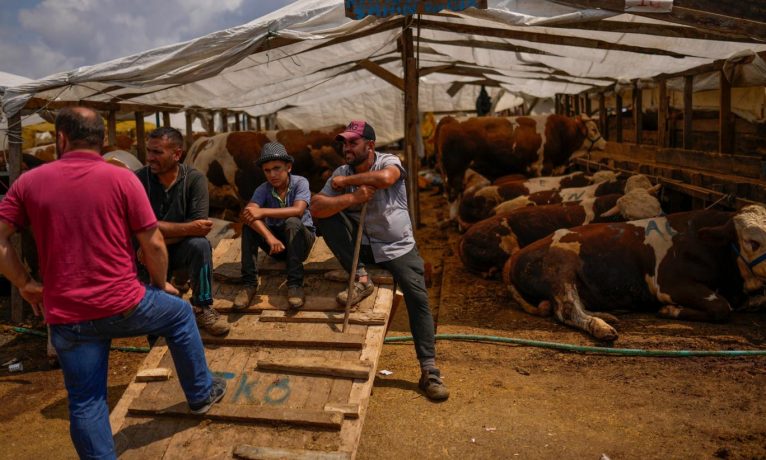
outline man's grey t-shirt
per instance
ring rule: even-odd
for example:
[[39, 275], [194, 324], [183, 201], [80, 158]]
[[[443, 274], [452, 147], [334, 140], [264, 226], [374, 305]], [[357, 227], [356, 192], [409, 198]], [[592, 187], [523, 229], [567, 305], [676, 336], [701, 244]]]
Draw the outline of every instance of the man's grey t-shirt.
[[[379, 152], [375, 152], [375, 159], [370, 171], [378, 171], [392, 165], [396, 166], [401, 172], [399, 179], [389, 188], [377, 190], [369, 202], [364, 225], [362, 244], [370, 245], [376, 262], [388, 261], [409, 253], [415, 245], [414, 236], [407, 206], [406, 180], [406, 172], [402, 166], [400, 160], [394, 155]], [[335, 170], [324, 186], [320, 193], [329, 196], [337, 196], [347, 193], [352, 193], [357, 187], [352, 186], [340, 191], [333, 190], [331, 183], [333, 176], [349, 176], [355, 173], [349, 165], [343, 165]], [[354, 205], [344, 210], [347, 216], [358, 223], [362, 205]]]

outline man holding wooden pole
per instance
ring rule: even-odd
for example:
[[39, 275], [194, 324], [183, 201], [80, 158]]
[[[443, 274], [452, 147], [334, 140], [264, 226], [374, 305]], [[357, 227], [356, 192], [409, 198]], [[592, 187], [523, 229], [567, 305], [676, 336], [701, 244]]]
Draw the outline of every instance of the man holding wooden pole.
[[[357, 304], [373, 292], [374, 286], [365, 268], [365, 263], [379, 265], [392, 273], [395, 282], [402, 291], [407, 308], [417, 357], [421, 367], [420, 387], [431, 400], [448, 399], [449, 393], [435, 364], [434, 324], [428, 301], [428, 294], [424, 278], [424, 263], [418, 252], [407, 207], [406, 172], [397, 156], [375, 151], [375, 131], [366, 121], [352, 121], [337, 138], [343, 145], [343, 152], [347, 164], [336, 169], [321, 191], [312, 198], [311, 213], [328, 246], [344, 268], [350, 272], [354, 262], [354, 246], [357, 229], [361, 224], [363, 233], [356, 273], [358, 280], [352, 289], [350, 305]], [[338, 294], [337, 301], [346, 306], [349, 294], [347, 290]], [[366, 219], [360, 223], [360, 211], [366, 202], [367, 206]]]

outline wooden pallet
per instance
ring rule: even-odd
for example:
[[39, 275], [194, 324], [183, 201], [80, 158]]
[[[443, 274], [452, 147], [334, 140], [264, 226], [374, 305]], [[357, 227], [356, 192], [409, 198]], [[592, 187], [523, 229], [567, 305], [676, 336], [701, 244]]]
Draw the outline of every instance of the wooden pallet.
[[[224, 338], [216, 338], [203, 334], [209, 366], [214, 373], [228, 380], [225, 398], [202, 417], [190, 413], [176, 378], [131, 383], [110, 416], [119, 456], [123, 458], [274, 458], [351, 459], [355, 457], [389, 316], [396, 300], [392, 284], [377, 284], [374, 292], [352, 311], [349, 329], [345, 334], [341, 332], [343, 312], [334, 301], [334, 295], [345, 287], [345, 282], [327, 281], [324, 273], [341, 268], [319, 237], [306, 264], [306, 305], [299, 313], [287, 311], [285, 276], [278, 263], [269, 258], [259, 260], [260, 288], [250, 307], [242, 312], [231, 312], [231, 304], [240, 286], [226, 282], [238, 276], [240, 240], [223, 239], [214, 252], [216, 308], [228, 315], [232, 331]], [[161, 367], [175, 370], [166, 346], [161, 344], [152, 349], [138, 373]], [[385, 273], [376, 272], [376, 276], [385, 277]]]

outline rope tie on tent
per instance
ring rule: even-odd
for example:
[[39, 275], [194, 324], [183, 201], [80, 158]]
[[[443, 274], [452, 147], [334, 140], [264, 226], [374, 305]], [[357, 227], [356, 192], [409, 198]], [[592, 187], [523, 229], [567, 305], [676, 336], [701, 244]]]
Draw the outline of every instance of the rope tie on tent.
[[711, 208], [715, 206], [719, 203], [723, 201], [726, 201], [727, 205], [731, 206], [731, 204], [736, 198], [737, 197], [733, 194], [724, 194], [723, 196], [705, 208], [706, 210]]

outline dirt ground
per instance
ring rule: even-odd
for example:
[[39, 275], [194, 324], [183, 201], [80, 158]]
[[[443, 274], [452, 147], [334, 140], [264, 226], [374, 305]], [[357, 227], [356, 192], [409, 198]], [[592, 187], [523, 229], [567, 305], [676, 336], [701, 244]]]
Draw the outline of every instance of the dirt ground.
[[[378, 368], [394, 372], [388, 376], [377, 375], [358, 453], [360, 459], [418, 458], [535, 459], [559, 458], [568, 459], [722, 458], [739, 459], [766, 458], [766, 402], [760, 395], [766, 388], [766, 357], [666, 358], [626, 357], [575, 353], [487, 342], [438, 341], [438, 364], [452, 393], [448, 402], [432, 403], [417, 391], [418, 368], [411, 342], [385, 345]], [[455, 229], [442, 229], [435, 223], [447, 207], [442, 197], [421, 193], [424, 227], [418, 231], [419, 248], [425, 260], [433, 266], [432, 306], [438, 321], [438, 333], [479, 334], [598, 346], [586, 336], [550, 319], [531, 317], [513, 307], [500, 281], [480, 279], [464, 270], [455, 251], [459, 235]], [[0, 459], [76, 458], [68, 434], [66, 396], [60, 371], [46, 369], [44, 339], [10, 332], [6, 307], [0, 338], [0, 363], [17, 356], [25, 368], [16, 374], [0, 368]], [[641, 314], [622, 314], [617, 326], [620, 336], [615, 347], [673, 350], [764, 350], [766, 317], [762, 314], [736, 314], [730, 323], [719, 325], [668, 321]], [[145, 355], [114, 351], [110, 356], [109, 394], [111, 407], [116, 403]], [[388, 335], [408, 335], [406, 309], [401, 307]], [[116, 344], [145, 346], [144, 339], [132, 339]]]

